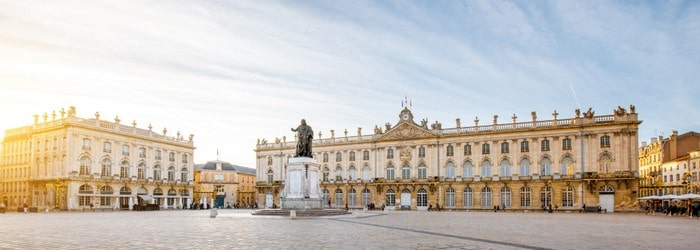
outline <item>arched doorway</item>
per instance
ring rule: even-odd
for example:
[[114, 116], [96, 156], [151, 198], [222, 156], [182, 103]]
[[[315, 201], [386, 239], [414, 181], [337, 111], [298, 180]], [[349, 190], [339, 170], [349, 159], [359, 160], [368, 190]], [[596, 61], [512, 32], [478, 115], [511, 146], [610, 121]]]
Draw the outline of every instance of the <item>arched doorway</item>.
[[403, 210], [410, 210], [411, 208], [411, 194], [410, 190], [406, 189], [403, 189], [401, 195], [401, 202], [400, 200], [401, 205], [400, 209]]
[[613, 187], [609, 185], [603, 185], [599, 190], [599, 204], [601, 209], [603, 209], [608, 212], [614, 212], [614, 207], [615, 203], [614, 202], [615, 191]]
[[420, 211], [427, 211], [428, 209], [428, 204], [427, 191], [424, 189], [422, 188], [417, 191], [417, 210]]
[[392, 189], [388, 189], [386, 193], [385, 205], [388, 210], [394, 210], [395, 208], [395, 191]]

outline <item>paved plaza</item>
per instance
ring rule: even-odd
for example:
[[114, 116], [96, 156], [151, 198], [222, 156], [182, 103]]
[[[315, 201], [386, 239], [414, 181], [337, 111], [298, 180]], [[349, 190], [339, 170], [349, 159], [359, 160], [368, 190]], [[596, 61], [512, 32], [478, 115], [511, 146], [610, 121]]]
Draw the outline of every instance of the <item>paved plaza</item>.
[[454, 212], [425, 212], [407, 211], [385, 212], [371, 211], [361, 217], [349, 215], [331, 217], [301, 218], [292, 221], [287, 217], [261, 216], [251, 216], [252, 210], [219, 210], [219, 216], [210, 219], [208, 210], [129, 212], [84, 212], [10, 213], [0, 214], [0, 249], [176, 249], [389, 249], [645, 249], [696, 249], [700, 241], [700, 220], [683, 217], [654, 216], [641, 214], [521, 213]]

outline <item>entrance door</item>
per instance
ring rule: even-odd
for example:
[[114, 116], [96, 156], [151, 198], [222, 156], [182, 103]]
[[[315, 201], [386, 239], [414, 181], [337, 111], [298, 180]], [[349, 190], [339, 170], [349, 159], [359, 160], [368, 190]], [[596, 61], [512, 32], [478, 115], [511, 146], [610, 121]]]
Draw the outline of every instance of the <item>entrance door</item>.
[[613, 212], [614, 212], [614, 194], [600, 194], [599, 196], [599, 200], [601, 208], [601, 209], [605, 209], [608, 213]]
[[265, 203], [265, 207], [268, 208], [272, 208], [273, 200], [273, 198], [271, 192], [267, 192], [266, 194]]
[[216, 207], [219, 208], [223, 208], [224, 206], [224, 201], [225, 195], [217, 195], [216, 198]]
[[408, 189], [404, 189], [401, 194], [401, 210], [410, 210], [411, 208], [411, 194], [409, 190]]

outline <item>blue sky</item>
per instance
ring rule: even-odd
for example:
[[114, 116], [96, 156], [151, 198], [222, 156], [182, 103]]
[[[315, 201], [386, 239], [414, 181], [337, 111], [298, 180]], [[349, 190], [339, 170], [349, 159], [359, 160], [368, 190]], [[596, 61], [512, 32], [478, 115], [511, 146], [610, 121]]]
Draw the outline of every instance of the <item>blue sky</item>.
[[494, 114], [506, 122], [515, 113], [521, 122], [529, 118], [530, 111], [537, 111], [539, 119], [551, 119], [555, 109], [561, 118], [573, 117], [575, 108], [593, 108], [597, 114], [611, 114], [614, 107], [634, 104], [643, 122], [639, 131], [640, 143], [658, 134], [669, 135], [672, 130], [697, 132], [700, 124], [700, 84], [700, 1], [274, 1], [0, 1], [0, 130], [31, 124], [33, 115], [76, 105], [79, 117], [92, 117], [97, 110], [109, 121], [118, 115], [127, 124], [134, 120], [143, 129], [152, 124], [157, 132], [166, 126], [171, 133], [195, 134], [195, 162], [215, 160], [218, 147], [221, 159], [239, 165], [255, 167], [255, 145], [257, 138], [294, 137], [290, 129], [303, 118], [326, 138], [334, 128], [338, 137], [346, 128], [351, 136], [362, 126], [364, 134], [371, 133], [374, 126], [397, 121], [403, 98], [409, 97], [416, 120], [440, 121], [444, 127], [455, 127], [455, 118], [461, 118], [463, 126], [471, 125], [475, 116], [490, 122]]

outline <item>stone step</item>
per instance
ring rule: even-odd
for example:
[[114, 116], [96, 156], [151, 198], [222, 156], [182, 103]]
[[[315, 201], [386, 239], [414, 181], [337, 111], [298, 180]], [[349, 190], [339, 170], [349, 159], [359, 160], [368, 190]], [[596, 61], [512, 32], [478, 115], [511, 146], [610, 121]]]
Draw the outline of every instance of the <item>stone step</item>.
[[[350, 212], [340, 209], [311, 209], [307, 210], [296, 210], [296, 217], [310, 217], [329, 216], [333, 216], [349, 214]], [[290, 216], [290, 210], [274, 209], [264, 209], [262, 210], [257, 210], [251, 214], [256, 215], [279, 216]]]

